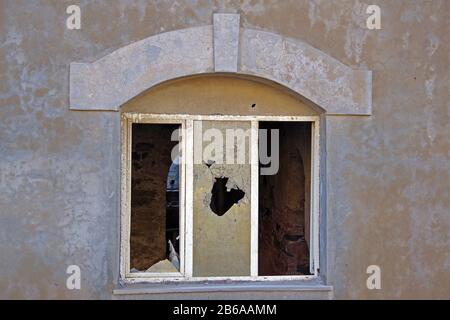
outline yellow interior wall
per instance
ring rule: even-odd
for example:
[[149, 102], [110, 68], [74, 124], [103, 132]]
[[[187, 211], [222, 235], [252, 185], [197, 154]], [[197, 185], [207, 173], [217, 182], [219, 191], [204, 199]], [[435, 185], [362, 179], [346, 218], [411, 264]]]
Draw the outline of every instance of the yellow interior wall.
[[300, 116], [308, 116], [317, 115], [319, 110], [311, 104], [300, 100], [300, 97], [295, 96], [288, 91], [274, 84], [269, 84], [246, 78], [222, 75], [205, 75], [183, 78], [162, 84], [148, 90], [124, 104], [121, 109], [122, 112], [150, 113], [161, 114], [224, 115], [256, 115], [281, 116], [285, 115]]

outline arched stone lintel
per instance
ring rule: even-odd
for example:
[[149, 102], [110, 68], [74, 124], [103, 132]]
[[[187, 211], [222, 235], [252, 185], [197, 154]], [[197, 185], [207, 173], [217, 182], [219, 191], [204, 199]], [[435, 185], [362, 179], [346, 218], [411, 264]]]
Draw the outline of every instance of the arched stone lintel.
[[310, 100], [324, 109], [328, 114], [353, 115], [370, 115], [372, 111], [372, 73], [367, 70], [354, 70], [335, 59], [305, 43], [268, 32], [239, 27], [239, 14], [214, 14], [213, 25], [178, 30], [155, 35], [126, 46], [92, 63], [70, 63], [70, 108], [76, 110], [107, 110], [118, 111], [122, 104], [146, 90], [162, 82], [185, 76], [217, 72], [228, 72], [265, 78], [283, 85]]

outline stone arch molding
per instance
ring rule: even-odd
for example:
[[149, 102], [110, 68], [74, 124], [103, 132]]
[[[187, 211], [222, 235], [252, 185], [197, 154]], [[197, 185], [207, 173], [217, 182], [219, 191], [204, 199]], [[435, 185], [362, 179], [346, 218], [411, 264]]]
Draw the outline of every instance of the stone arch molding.
[[70, 63], [70, 109], [79, 110], [107, 110], [118, 111], [121, 105], [142, 92], [164, 81], [185, 76], [208, 73], [221, 72], [255, 76], [274, 81], [300, 94], [321, 107], [329, 114], [370, 115], [372, 108], [372, 75], [370, 70], [356, 70], [349, 67], [308, 44], [272, 33], [239, 27], [240, 14], [213, 14], [213, 25], [183, 29], [155, 35], [123, 47], [92, 63]]

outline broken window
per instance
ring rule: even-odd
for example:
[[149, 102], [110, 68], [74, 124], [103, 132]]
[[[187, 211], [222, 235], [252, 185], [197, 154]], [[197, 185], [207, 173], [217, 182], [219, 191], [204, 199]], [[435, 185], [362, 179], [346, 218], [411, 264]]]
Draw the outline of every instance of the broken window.
[[177, 147], [177, 141], [171, 141], [172, 134], [181, 126], [176, 124], [132, 124], [132, 159], [131, 182], [131, 219], [130, 242], [130, 272], [165, 273], [180, 272], [179, 241], [180, 232], [179, 227], [180, 216], [179, 199], [180, 170], [177, 157], [172, 161], [172, 150]]
[[237, 118], [198, 116], [184, 116], [174, 119], [142, 114], [125, 116], [123, 165], [125, 169], [122, 224], [122, 254], [129, 257], [122, 266], [126, 278], [139, 278], [147, 280], [153, 278], [174, 277], [179, 279], [240, 278], [249, 278], [277, 276], [301, 276], [317, 274], [317, 263], [314, 259], [318, 241], [317, 217], [314, 179], [318, 179], [318, 173], [314, 168], [318, 119], [295, 121], [293, 116], [286, 121], [278, 121], [277, 117], [271, 117], [270, 121]]
[[244, 197], [245, 193], [239, 187], [229, 188], [227, 186], [229, 179], [228, 177], [215, 177], [214, 180], [215, 180], [211, 191], [211, 196], [210, 207], [213, 212], [219, 216], [224, 215], [233, 205], [238, 203]]
[[[271, 157], [279, 159], [277, 172], [273, 174], [262, 174], [261, 169], [269, 165], [260, 163], [259, 191], [259, 275], [269, 276], [274, 275], [303, 275], [310, 274], [309, 261], [309, 219], [311, 172], [310, 164], [311, 154], [311, 126], [309, 122], [259, 122], [260, 131], [267, 130], [267, 148], [263, 146]], [[271, 150], [274, 143], [273, 139], [279, 140], [279, 145], [276, 150]], [[275, 151], [279, 155], [274, 157]], [[274, 130], [276, 135], [271, 134]]]
[[249, 158], [249, 143], [248, 134], [251, 126], [249, 122], [217, 121], [194, 121], [194, 138], [197, 142], [194, 146], [194, 152], [202, 156], [202, 161], [194, 165], [193, 172], [193, 275], [200, 277], [239, 276], [250, 276], [250, 259], [251, 209], [250, 205], [251, 183], [251, 176]]

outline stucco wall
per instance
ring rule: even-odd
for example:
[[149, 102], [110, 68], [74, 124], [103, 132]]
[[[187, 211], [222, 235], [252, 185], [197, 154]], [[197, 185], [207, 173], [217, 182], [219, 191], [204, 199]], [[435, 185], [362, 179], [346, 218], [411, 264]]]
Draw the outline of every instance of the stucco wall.
[[[419, 1], [266, 1], [79, 1], [82, 12], [82, 30], [66, 30], [66, 8], [72, 1], [22, 1], [2, 0], [0, 7], [0, 298], [110, 298], [113, 285], [117, 278], [119, 202], [119, 113], [113, 112], [69, 111], [68, 64], [75, 61], [93, 61], [121, 47], [154, 34], [175, 29], [212, 24], [212, 12], [240, 12], [241, 26], [265, 30], [304, 41], [354, 68], [366, 68], [373, 71], [373, 116], [330, 116], [326, 117], [327, 187], [327, 281], [334, 286], [335, 298], [450, 298], [450, 215], [448, 143], [450, 99], [448, 22], [450, 18], [450, 1]], [[68, 291], [65, 286], [66, 266], [78, 264], [82, 271], [82, 290]], [[365, 27], [367, 3], [381, 6], [382, 30], [369, 30]], [[366, 289], [366, 266], [378, 264], [382, 270], [382, 291]]]

